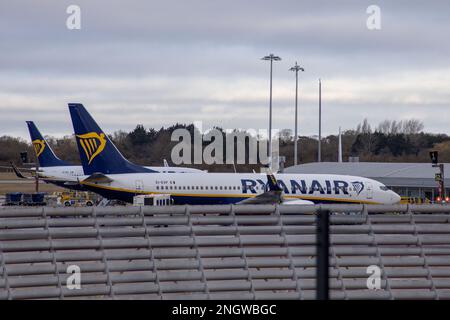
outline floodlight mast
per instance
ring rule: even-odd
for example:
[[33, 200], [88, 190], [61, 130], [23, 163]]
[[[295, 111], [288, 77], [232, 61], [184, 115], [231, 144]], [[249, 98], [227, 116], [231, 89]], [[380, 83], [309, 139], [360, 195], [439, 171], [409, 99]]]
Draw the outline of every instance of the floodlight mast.
[[300, 71], [304, 72], [304, 68], [299, 66], [295, 61], [295, 65], [288, 70], [293, 71], [295, 71], [296, 80], [295, 101], [295, 123], [294, 144], [294, 165], [297, 165], [297, 161], [298, 151], [297, 152], [298, 144], [298, 72]]

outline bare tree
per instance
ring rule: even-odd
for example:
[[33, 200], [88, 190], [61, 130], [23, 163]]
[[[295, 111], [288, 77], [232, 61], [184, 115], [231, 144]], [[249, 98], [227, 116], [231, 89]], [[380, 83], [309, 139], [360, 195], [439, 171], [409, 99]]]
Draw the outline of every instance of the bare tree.
[[368, 118], [365, 118], [362, 123], [358, 124], [356, 131], [357, 134], [371, 134], [372, 132], [371, 126], [370, 125], [367, 119]]
[[391, 126], [391, 121], [389, 120], [385, 120], [379, 123], [376, 131], [378, 131], [378, 132], [386, 135], [390, 134]]
[[407, 120], [404, 120], [403, 122], [402, 129], [402, 133], [409, 135], [416, 134], [420, 133], [424, 128], [424, 126], [423, 122], [417, 119], [411, 119]]
[[287, 142], [292, 141], [292, 130], [290, 129], [282, 129], [279, 134], [279, 136], [282, 142]]
[[386, 135], [404, 134], [408, 135], [420, 133], [424, 128], [424, 124], [420, 120], [414, 119], [410, 119], [409, 120], [393, 121], [389, 120], [385, 120], [379, 123], [377, 127], [377, 131]]

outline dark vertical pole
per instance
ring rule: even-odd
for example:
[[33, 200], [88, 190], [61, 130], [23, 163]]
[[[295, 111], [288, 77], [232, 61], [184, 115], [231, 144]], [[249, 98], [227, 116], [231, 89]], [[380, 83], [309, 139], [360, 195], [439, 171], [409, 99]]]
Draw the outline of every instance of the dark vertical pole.
[[317, 212], [316, 223], [316, 257], [316, 300], [329, 300], [329, 210], [320, 210]]
[[295, 129], [294, 148], [294, 165], [297, 165], [297, 159], [298, 149], [297, 151], [298, 145], [298, 120], [298, 68], [296, 71], [296, 82], [295, 101]]
[[39, 162], [38, 157], [39, 156], [35, 155], [35, 192], [38, 193], [39, 191], [39, 175], [38, 177], [39, 171]]
[[321, 162], [321, 119], [322, 114], [321, 111], [321, 81], [319, 78], [319, 128], [318, 153], [318, 162]]
[[38, 170], [36, 166], [35, 173], [35, 191], [36, 193], [39, 192], [39, 183]]
[[270, 90], [269, 115], [269, 167], [271, 170], [272, 166], [272, 75], [273, 61], [271, 58], [270, 63]]

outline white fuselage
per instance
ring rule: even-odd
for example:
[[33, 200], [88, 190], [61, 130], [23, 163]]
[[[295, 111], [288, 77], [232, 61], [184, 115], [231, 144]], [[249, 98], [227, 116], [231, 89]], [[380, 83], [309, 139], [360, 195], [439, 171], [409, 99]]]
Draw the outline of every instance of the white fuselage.
[[[85, 177], [84, 172], [82, 166], [72, 165], [74, 166], [64, 166], [42, 167], [39, 168], [39, 177], [49, 182], [54, 183], [61, 185], [65, 182], [70, 183], [75, 183], [82, 179], [82, 177]], [[181, 167], [163, 167], [147, 166], [148, 169], [162, 173], [200, 173], [205, 171], [197, 169]], [[66, 186], [70, 186], [67, 183]]]
[[[117, 199], [132, 202], [132, 197], [139, 194], [170, 194], [176, 204], [217, 204], [236, 203], [242, 200], [253, 197], [266, 191], [267, 178], [265, 174], [208, 173], [130, 173], [128, 174], [111, 174], [106, 176], [113, 181], [106, 183], [94, 183], [80, 180], [84, 187], [108, 198]], [[396, 193], [388, 189], [382, 184], [374, 180], [361, 177], [340, 175], [316, 174], [276, 174], [275, 176], [283, 190], [284, 199], [302, 199], [314, 202], [386, 204], [391, 204], [399, 202], [400, 198]]]

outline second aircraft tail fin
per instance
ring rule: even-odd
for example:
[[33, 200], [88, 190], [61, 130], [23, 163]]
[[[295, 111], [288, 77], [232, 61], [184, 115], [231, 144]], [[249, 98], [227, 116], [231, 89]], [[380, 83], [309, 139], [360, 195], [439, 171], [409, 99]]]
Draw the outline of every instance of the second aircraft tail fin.
[[35, 152], [36, 156], [38, 159], [40, 167], [63, 166], [68, 166], [69, 164], [57, 157], [50, 146], [41, 134], [36, 126], [33, 121], [26, 121], [29, 131], [31, 139]]

